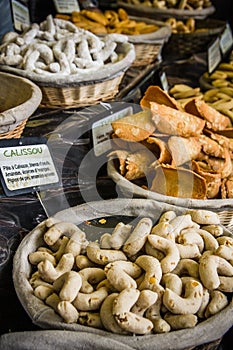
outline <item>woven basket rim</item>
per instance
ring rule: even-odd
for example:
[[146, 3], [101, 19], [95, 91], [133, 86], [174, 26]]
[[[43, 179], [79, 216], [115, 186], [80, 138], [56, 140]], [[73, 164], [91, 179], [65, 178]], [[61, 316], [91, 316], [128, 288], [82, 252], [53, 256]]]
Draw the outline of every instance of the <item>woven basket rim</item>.
[[24, 70], [5, 65], [0, 65], [0, 70], [18, 75], [19, 76], [29, 79], [34, 83], [43, 85], [44, 84], [52, 85], [57, 87], [72, 84], [73, 86], [77, 85], [81, 85], [83, 83], [99, 81], [111, 78], [112, 76], [129, 68], [132, 63], [135, 59], [135, 52], [134, 45], [128, 41], [118, 45], [119, 47], [125, 55], [121, 60], [114, 63], [110, 63], [98, 69], [94, 68], [90, 69], [83, 69], [83, 74], [79, 73], [70, 75], [63, 75], [56, 73], [48, 77], [43, 76], [33, 72], [24, 71]]
[[136, 8], [135, 5], [125, 3], [125, 2], [121, 1], [117, 1], [117, 5], [126, 9], [129, 11], [131, 10], [135, 13], [139, 13], [140, 14], [157, 16], [166, 17], [175, 17], [180, 19], [184, 18], [188, 18], [190, 17], [203, 19], [212, 14], [215, 12], [215, 8], [213, 5], [206, 8], [204, 8], [200, 10], [192, 10], [172, 9], [174, 8], [168, 9], [162, 9], [154, 8], [139, 4]]

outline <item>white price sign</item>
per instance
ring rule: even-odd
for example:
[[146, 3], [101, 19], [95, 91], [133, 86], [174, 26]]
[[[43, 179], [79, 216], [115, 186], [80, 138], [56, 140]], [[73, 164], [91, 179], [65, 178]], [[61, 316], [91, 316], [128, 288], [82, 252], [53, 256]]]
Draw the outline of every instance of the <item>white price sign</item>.
[[209, 47], [208, 50], [208, 72], [211, 74], [219, 64], [220, 63], [222, 58], [221, 56], [220, 45], [220, 41], [218, 37]]
[[68, 14], [73, 12], [74, 11], [80, 11], [80, 7], [79, 6], [78, 1], [74, 0], [54, 0], [54, 4], [57, 12], [60, 13], [66, 13]]
[[23, 23], [24, 24], [30, 25], [30, 16], [28, 7], [25, 5], [16, 0], [11, 0], [12, 6], [12, 10], [14, 26], [16, 30], [21, 31], [21, 27]]
[[227, 24], [225, 29], [221, 36], [220, 41], [220, 47], [223, 54], [225, 54], [232, 48], [233, 44], [233, 37], [231, 29], [229, 24]]
[[0, 147], [0, 166], [2, 177], [4, 181], [6, 189], [9, 191], [15, 191], [29, 188], [36, 189], [39, 187], [50, 184], [55, 184], [59, 182], [59, 177], [56, 170], [48, 148], [46, 144], [39, 144], [35, 145], [22, 145], [10, 147]]

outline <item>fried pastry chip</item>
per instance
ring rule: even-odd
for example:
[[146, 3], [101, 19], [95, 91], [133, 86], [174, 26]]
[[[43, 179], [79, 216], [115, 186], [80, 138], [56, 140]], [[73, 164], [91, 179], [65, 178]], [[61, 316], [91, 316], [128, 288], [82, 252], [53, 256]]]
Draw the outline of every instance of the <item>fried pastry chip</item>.
[[145, 140], [143, 144], [149, 149], [151, 150], [157, 159], [150, 165], [153, 167], [159, 163], [159, 164], [163, 163], [167, 163], [170, 164], [172, 160], [171, 154], [169, 150], [166, 142], [153, 135], [151, 135]]
[[223, 130], [231, 126], [231, 122], [229, 118], [207, 104], [204, 100], [200, 99], [194, 98], [185, 105], [185, 111], [191, 114], [193, 114], [204, 119], [206, 122], [206, 128], [210, 129], [214, 131], [221, 130]]
[[232, 176], [228, 178], [227, 178], [222, 181], [221, 190], [221, 198], [225, 199], [228, 198], [233, 198], [233, 176]]
[[201, 145], [202, 149], [203, 152], [209, 156], [211, 156], [219, 158], [224, 158], [225, 154], [224, 147], [218, 143], [218, 142], [207, 136], [203, 134], [199, 136], [199, 141]]
[[150, 108], [151, 106], [150, 102], [155, 102], [159, 104], [162, 104], [169, 107], [179, 110], [183, 110], [183, 109], [179, 103], [172, 97], [162, 89], [158, 86], [154, 86], [152, 85], [147, 88], [143, 97], [140, 101], [140, 105], [143, 107]]
[[170, 150], [172, 157], [172, 164], [176, 166], [179, 166], [185, 163], [197, 158], [201, 150], [201, 146], [197, 138], [195, 137], [186, 138], [177, 136], [171, 136], [168, 141], [168, 146]]
[[115, 162], [115, 164], [119, 172], [122, 176], [124, 176], [126, 172], [126, 160], [129, 154], [130, 153], [126, 150], [117, 150], [110, 152], [108, 155], [109, 158], [114, 160]]
[[201, 134], [205, 125], [205, 121], [202, 119], [186, 112], [177, 110], [173, 108], [153, 102], [151, 102], [152, 119], [155, 123], [156, 127], [160, 132], [172, 135], [178, 135], [184, 137], [188, 137], [197, 136]]
[[145, 110], [122, 118], [112, 122], [112, 127], [114, 132], [116, 136], [125, 140], [139, 142], [146, 139], [148, 137], [153, 133], [155, 129], [155, 125], [152, 119], [150, 110]]
[[164, 165], [162, 164], [156, 168], [156, 174], [153, 180], [150, 190], [164, 195], [178, 197], [182, 198], [203, 199], [207, 199], [207, 189], [206, 180], [201, 176], [197, 174], [191, 170], [179, 167], [175, 167], [168, 165]]
[[119, 150], [113, 151], [108, 155], [109, 158], [115, 160], [116, 167], [121, 175], [125, 177], [128, 181], [136, 180], [146, 176], [146, 175], [150, 170], [150, 165], [155, 159], [154, 154], [144, 147], [145, 148], [133, 153], [130, 153], [124, 150], [124, 151]]
[[194, 172], [198, 174], [206, 180], [207, 192], [207, 199], [210, 199], [217, 198], [221, 185], [221, 173], [216, 172], [209, 168], [208, 167], [205, 163], [193, 160], [192, 163], [192, 167]]

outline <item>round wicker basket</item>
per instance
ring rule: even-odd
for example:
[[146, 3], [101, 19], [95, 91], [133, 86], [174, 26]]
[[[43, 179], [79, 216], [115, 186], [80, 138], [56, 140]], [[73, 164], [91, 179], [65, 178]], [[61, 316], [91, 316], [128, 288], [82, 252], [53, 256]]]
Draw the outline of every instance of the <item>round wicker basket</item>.
[[42, 98], [42, 93], [39, 87], [28, 79], [3, 72], [0, 72], [0, 138], [19, 138], [25, 126], [27, 120], [39, 106]]
[[[217, 349], [222, 337], [232, 327], [232, 302], [220, 312], [203, 321], [198, 323], [195, 327], [187, 329], [182, 329], [161, 334], [150, 334], [142, 336], [134, 335], [133, 336], [116, 334], [97, 328], [84, 326], [77, 323], [65, 323], [55, 311], [34, 295], [33, 291], [28, 279], [31, 274], [32, 268], [28, 260], [28, 254], [35, 251], [43, 242], [43, 222], [34, 229], [23, 239], [18, 248], [14, 257], [13, 270], [13, 279], [16, 292], [21, 303], [33, 322], [44, 330], [46, 336], [46, 330], [56, 330], [56, 339], [55, 343], [69, 343], [73, 337], [78, 340], [80, 348], [86, 348], [117, 349], [121, 348], [132, 349], [142, 349], [153, 350], [156, 348], [160, 350], [166, 350], [171, 349], [175, 350], [208, 349]], [[87, 223], [84, 229], [88, 240], [92, 241], [99, 238], [100, 231], [105, 232], [103, 228], [90, 224], [91, 219], [97, 222], [100, 218], [104, 218], [114, 220], [115, 216], [115, 223], [119, 220], [132, 220], [136, 217], [150, 217], [155, 222], [164, 211], [174, 210], [178, 216], [185, 212], [187, 209], [166, 204], [147, 199], [128, 199], [119, 199], [91, 202], [61, 211], [54, 215], [54, 218], [63, 221], [68, 221], [77, 225]], [[59, 334], [58, 330], [63, 330], [62, 334]], [[112, 221], [112, 228], [114, 228], [114, 221]], [[73, 334], [71, 339], [69, 334]]]
[[118, 45], [118, 53], [122, 54], [122, 59], [114, 63], [105, 64], [105, 66], [98, 69], [84, 69], [82, 74], [63, 75], [58, 73], [51, 76], [46, 77], [31, 71], [27, 71], [7, 65], [1, 65], [0, 69], [5, 72], [29, 79], [34, 83], [39, 86], [42, 92], [42, 96], [41, 107], [52, 108], [65, 108], [78, 107], [97, 103], [102, 100], [107, 100], [112, 98], [117, 94], [119, 86], [125, 72], [131, 65], [135, 59], [135, 50], [133, 44], [128, 42], [126, 42]]

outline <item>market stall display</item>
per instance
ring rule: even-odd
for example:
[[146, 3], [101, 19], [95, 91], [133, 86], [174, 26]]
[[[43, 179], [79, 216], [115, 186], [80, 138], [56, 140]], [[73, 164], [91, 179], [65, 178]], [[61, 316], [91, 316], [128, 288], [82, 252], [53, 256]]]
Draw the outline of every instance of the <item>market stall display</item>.
[[205, 72], [200, 78], [200, 85], [203, 91], [204, 99], [209, 105], [215, 108], [220, 112], [225, 115], [232, 119], [233, 119], [233, 105], [232, 101], [233, 93], [233, 60], [229, 59], [229, 61], [220, 63], [215, 71], [212, 73]]
[[11, 138], [18, 138], [22, 133], [28, 118], [33, 114], [40, 104], [42, 98], [42, 94], [40, 88], [29, 80], [25, 78], [19, 77], [11, 74], [0, 72], [0, 139]]
[[[160, 349], [166, 349], [172, 344], [174, 349], [184, 349], [204, 344], [209, 346], [214, 345], [231, 326], [232, 301], [231, 301], [233, 269], [223, 252], [232, 240], [231, 233], [222, 226], [218, 214], [207, 210], [192, 210], [160, 203], [152, 200], [138, 199], [118, 199], [106, 201], [91, 202], [59, 212], [38, 225], [22, 241], [15, 255], [13, 277], [17, 294], [22, 304], [34, 323], [45, 329], [70, 330], [77, 332], [86, 332], [95, 346], [97, 335], [108, 338], [108, 342], [115, 341], [138, 350], [142, 348], [153, 349], [155, 342]], [[193, 241], [192, 247], [197, 246], [196, 254], [187, 249]], [[185, 296], [179, 292], [183, 283], [186, 287]], [[206, 279], [207, 269], [212, 269], [211, 279]], [[139, 300], [146, 303], [140, 312]], [[59, 247], [55, 247], [61, 237], [63, 242]], [[119, 279], [115, 277], [122, 274], [126, 276]], [[162, 304], [166, 306], [166, 312], [162, 311]], [[191, 231], [185, 236], [184, 230], [188, 231], [192, 227]], [[90, 276], [95, 269], [95, 278]], [[224, 267], [218, 270], [220, 262]], [[69, 289], [72, 283], [77, 287]], [[178, 336], [179, 342], [173, 343]], [[211, 250], [205, 253], [204, 249]]]
[[128, 0], [125, 2], [121, 1], [117, 1], [118, 6], [122, 7], [127, 10], [129, 14], [134, 15], [143, 14], [144, 16], [156, 19], [165, 19], [170, 17], [174, 17], [177, 19], [186, 19], [192, 17], [192, 18], [201, 19], [205, 18], [209, 16], [215, 12], [215, 9], [210, 0], [199, 1], [199, 0], [180, 0], [153, 1]]
[[201, 52], [205, 52], [209, 45], [218, 37], [222, 34], [226, 26], [226, 22], [214, 19], [208, 18], [204, 20], [200, 19], [190, 18], [186, 20], [177, 20], [174, 18], [170, 18], [164, 21], [171, 25], [172, 33], [169, 39], [165, 44], [163, 48], [163, 53], [165, 57], [177, 59], [181, 59]]
[[[143, 113], [147, 113], [147, 122], [141, 124], [137, 115], [132, 115], [112, 123], [113, 133], [112, 138], [114, 150], [109, 153], [108, 174], [125, 193], [138, 195], [145, 198], [150, 198], [182, 206], [218, 208], [231, 205], [232, 201], [231, 183], [232, 175], [231, 148], [232, 138], [219, 134], [231, 129], [231, 119], [215, 110], [199, 97], [194, 98], [185, 104], [184, 108], [159, 87], [151, 86], [147, 90], [140, 103], [143, 108], [148, 108]], [[149, 124], [155, 127], [149, 128]], [[149, 116], [148, 111], [152, 112]], [[132, 129], [134, 134], [130, 133]]]
[[136, 57], [131, 66], [144, 66], [152, 63], [159, 59], [163, 46], [167, 41], [171, 34], [170, 26], [163, 22], [149, 19], [148, 18], [129, 16], [127, 12], [124, 9], [120, 8], [116, 11], [112, 10], [107, 10], [103, 12], [96, 12], [85, 10], [78, 12], [74, 12], [69, 16], [57, 15], [58, 18], [65, 18], [73, 23], [77, 26], [90, 31], [97, 35], [102, 36], [111, 33], [117, 33], [127, 35], [128, 41], [134, 45]]
[[7, 33], [0, 48], [0, 69], [29, 79], [40, 86], [43, 94], [42, 105], [49, 107], [70, 107], [95, 103], [100, 100], [111, 98], [118, 92], [118, 88], [125, 72], [130, 66], [135, 58], [135, 51], [133, 45], [128, 42], [127, 37], [119, 34], [111, 34], [101, 39], [90, 32], [78, 28], [73, 24], [64, 20], [53, 18], [49, 15], [43, 23], [28, 25], [21, 34], [11, 32]]

